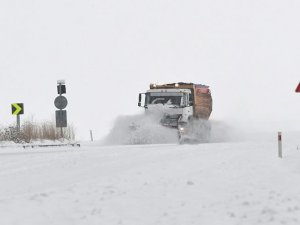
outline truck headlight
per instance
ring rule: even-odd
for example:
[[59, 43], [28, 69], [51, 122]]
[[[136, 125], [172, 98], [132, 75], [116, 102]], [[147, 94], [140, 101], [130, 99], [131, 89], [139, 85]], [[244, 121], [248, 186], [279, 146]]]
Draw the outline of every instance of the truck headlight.
[[184, 132], [185, 131], [185, 127], [179, 127], [179, 130], [180, 132]]

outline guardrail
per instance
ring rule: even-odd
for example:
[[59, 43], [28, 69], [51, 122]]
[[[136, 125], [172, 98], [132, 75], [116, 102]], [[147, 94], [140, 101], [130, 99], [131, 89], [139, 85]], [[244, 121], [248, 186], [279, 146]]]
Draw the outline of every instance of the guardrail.
[[29, 148], [46, 147], [81, 147], [81, 144], [79, 143], [69, 143], [65, 144], [23, 144], [7, 145], [0, 145], [0, 148], [17, 148], [15, 147], [26, 149], [24, 148]]

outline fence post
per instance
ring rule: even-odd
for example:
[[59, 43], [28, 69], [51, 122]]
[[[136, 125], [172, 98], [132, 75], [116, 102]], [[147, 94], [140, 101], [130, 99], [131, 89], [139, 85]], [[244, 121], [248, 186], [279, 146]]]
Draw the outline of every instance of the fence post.
[[278, 132], [278, 157], [281, 158], [282, 158], [282, 133], [280, 132]]

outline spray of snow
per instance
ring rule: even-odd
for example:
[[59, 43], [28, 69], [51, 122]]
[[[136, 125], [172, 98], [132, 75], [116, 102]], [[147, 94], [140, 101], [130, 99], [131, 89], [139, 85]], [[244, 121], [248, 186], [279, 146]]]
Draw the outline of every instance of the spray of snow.
[[143, 114], [141, 115], [125, 116], [121, 116], [117, 118], [112, 129], [104, 141], [104, 144], [110, 145], [143, 144], [158, 144], [173, 143], [177, 143], [177, 129], [168, 128], [163, 126], [159, 123], [161, 117], [157, 114], [147, 115]]
[[[102, 142], [102, 144], [107, 145], [119, 145], [142, 144], [161, 144], [178, 143], [178, 134], [177, 129], [165, 127], [160, 124], [160, 120], [162, 117], [161, 113], [157, 112], [158, 113], [132, 115], [130, 116], [121, 116], [117, 118], [110, 132]], [[238, 133], [235, 129], [223, 122], [219, 121], [208, 121], [211, 127], [210, 134], [210, 138], [209, 142], [222, 142], [235, 141], [240, 140]]]

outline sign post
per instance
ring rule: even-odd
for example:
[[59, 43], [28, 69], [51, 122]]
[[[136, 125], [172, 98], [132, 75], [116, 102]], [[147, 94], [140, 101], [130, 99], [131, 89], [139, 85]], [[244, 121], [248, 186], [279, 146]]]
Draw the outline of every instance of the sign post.
[[14, 103], [12, 104], [11, 105], [12, 111], [12, 115], [16, 115], [17, 117], [16, 116], [17, 120], [17, 124], [16, 129], [17, 127], [17, 132], [20, 132], [20, 126], [21, 128], [20, 121], [20, 115], [23, 114], [24, 114], [24, 104], [22, 103]]
[[17, 132], [20, 132], [21, 127], [20, 120], [20, 115], [17, 115]]
[[67, 127], [67, 111], [62, 109], [65, 109], [68, 104], [67, 98], [62, 95], [66, 93], [66, 89], [65, 82], [64, 80], [58, 80], [57, 83], [58, 84], [57, 89], [59, 96], [55, 98], [54, 104], [57, 109], [59, 109], [60, 110], [56, 110], [56, 127], [59, 128], [60, 128], [61, 134], [61, 138], [63, 138], [63, 127]]

